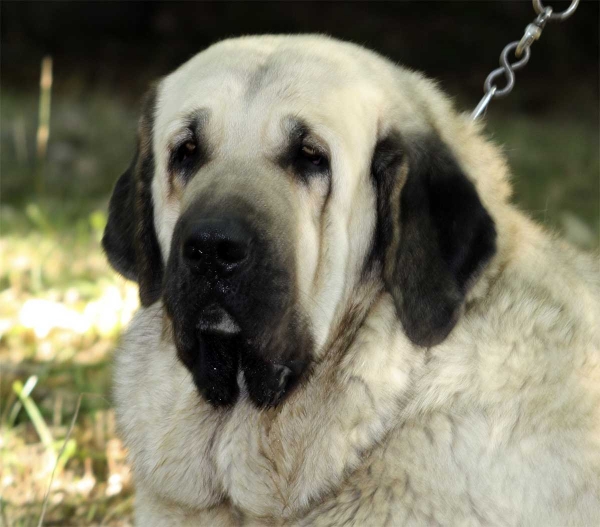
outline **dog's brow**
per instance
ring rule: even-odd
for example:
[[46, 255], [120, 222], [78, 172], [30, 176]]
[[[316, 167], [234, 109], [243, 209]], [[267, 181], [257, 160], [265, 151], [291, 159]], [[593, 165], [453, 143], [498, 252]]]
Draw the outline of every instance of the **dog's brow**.
[[311, 126], [304, 120], [296, 116], [287, 116], [283, 121], [283, 128], [286, 139], [283, 150], [283, 154], [279, 156], [279, 162], [285, 166], [287, 159], [287, 154], [296, 150], [304, 144], [309, 144], [325, 155], [329, 157], [329, 149], [325, 141], [318, 136], [313, 130]]
[[203, 133], [208, 125], [209, 120], [211, 112], [208, 108], [202, 108], [190, 112], [184, 120], [185, 123], [187, 123], [187, 128], [193, 131], [197, 136], [202, 139], [205, 144], [205, 135]]
[[305, 121], [298, 118], [294, 116], [288, 116], [284, 121], [283, 125], [288, 139], [289, 143], [293, 143], [297, 142], [301, 140], [308, 135], [310, 131], [309, 127]]
[[189, 138], [192, 134], [203, 142], [203, 144], [207, 144], [207, 134], [205, 133], [210, 119], [211, 111], [207, 108], [200, 108], [185, 113], [169, 126], [170, 132], [167, 133], [169, 148], [172, 148], [180, 142]]

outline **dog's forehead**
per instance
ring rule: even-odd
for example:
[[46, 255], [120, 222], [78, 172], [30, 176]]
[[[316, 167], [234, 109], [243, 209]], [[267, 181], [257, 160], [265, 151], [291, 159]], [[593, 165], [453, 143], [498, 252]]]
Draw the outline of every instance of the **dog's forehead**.
[[429, 106], [444, 106], [443, 98], [433, 84], [419, 73], [402, 68], [374, 52], [353, 44], [321, 36], [265, 36], [236, 38], [220, 42], [199, 53], [163, 80], [158, 86], [154, 119], [154, 145], [157, 152], [174, 142], [184, 127], [189, 126], [190, 116], [202, 109], [207, 119], [203, 121], [202, 128], [215, 156], [252, 156], [276, 152], [289, 138], [289, 129], [285, 124], [291, 117], [308, 125], [309, 129], [339, 151], [353, 152], [355, 160], [364, 160], [378, 140], [395, 130], [408, 137], [422, 135], [430, 129]]
[[162, 81], [159, 93], [158, 125], [160, 130], [170, 130], [188, 113], [201, 108], [208, 108], [214, 117], [242, 122], [245, 128], [268, 118], [293, 114], [342, 129], [353, 124], [351, 119], [360, 120], [362, 129], [369, 120], [376, 126], [377, 114], [382, 113], [397, 80], [397, 71], [390, 63], [373, 53], [356, 46], [322, 37], [254, 37], [235, 39], [219, 43], [200, 53]]
[[331, 88], [352, 82], [365, 82], [369, 77], [364, 70], [370, 64], [360, 55], [350, 53], [347, 44], [324, 38], [256, 37], [235, 39], [219, 43], [198, 54], [165, 79], [165, 87], [178, 101], [184, 101], [204, 90], [211, 91], [218, 87], [218, 93], [222, 98], [241, 97], [250, 98], [272, 85], [280, 97], [308, 94], [312, 92], [311, 87], [318, 83], [319, 90]]

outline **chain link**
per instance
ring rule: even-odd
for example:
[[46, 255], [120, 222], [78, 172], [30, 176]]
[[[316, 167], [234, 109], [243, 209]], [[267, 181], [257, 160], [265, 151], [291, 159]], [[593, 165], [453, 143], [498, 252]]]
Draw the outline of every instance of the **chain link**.
[[[553, 13], [549, 20], [556, 21], [563, 21], [570, 17], [576, 10], [579, 4], [579, 0], [572, 0], [568, 8], [562, 12]], [[547, 9], [543, 4], [541, 0], [533, 0], [533, 5], [536, 13], [541, 14]]]
[[[512, 90], [514, 86], [515, 80], [514, 72], [522, 68], [528, 63], [531, 53], [529, 47], [524, 48], [524, 57], [510, 64], [508, 57], [510, 53], [518, 48], [519, 42], [515, 41], [506, 46], [501, 53], [500, 60], [501, 67], [494, 70], [487, 77], [484, 84], [484, 92], [490, 92], [493, 86], [497, 88], [493, 98], [499, 98], [507, 96]], [[499, 89], [493, 83], [500, 75], [505, 75], [506, 83], [505, 88]]]
[[[520, 41], [514, 41], [505, 46], [500, 56], [500, 67], [492, 71], [485, 80], [484, 87], [484, 95], [476, 107], [471, 116], [474, 121], [484, 114], [491, 100], [507, 96], [513, 89], [515, 82], [514, 71], [521, 69], [528, 63], [531, 54], [530, 47], [540, 36], [545, 26], [548, 21], [564, 21], [574, 13], [578, 6], [580, 0], [572, 0], [570, 6], [564, 11], [555, 13], [551, 7], [545, 7], [541, 0], [533, 0], [533, 7], [538, 15], [533, 22], [526, 27], [524, 34]], [[501, 90], [494, 82], [499, 76], [505, 76], [506, 84]], [[511, 63], [508, 56], [513, 51], [517, 60]]]

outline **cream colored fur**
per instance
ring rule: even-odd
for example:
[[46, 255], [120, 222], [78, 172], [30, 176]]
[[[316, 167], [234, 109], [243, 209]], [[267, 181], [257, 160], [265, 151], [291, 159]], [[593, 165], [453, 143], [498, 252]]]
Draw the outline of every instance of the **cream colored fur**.
[[[458, 115], [436, 87], [417, 73], [406, 71], [359, 47], [322, 37], [253, 37], [222, 42], [201, 53], [160, 83], [154, 131], [155, 173], [153, 192], [157, 234], [166, 257], [181, 198], [169, 196], [166, 184], [166, 147], [184, 112], [209, 103], [213, 112], [210, 136], [219, 139], [217, 157], [251, 162], [278, 143], [278, 118], [291, 111], [313, 122], [332, 149], [333, 190], [324, 229], [319, 228], [320, 189], [290, 189], [296, 207], [288, 212], [297, 226], [298, 289], [315, 333], [317, 362], [308, 380], [276, 409], [258, 411], [244, 396], [231, 410], [215, 410], [201, 399], [165, 328], [161, 303], [138, 311], [116, 356], [114, 391], [120, 430], [131, 455], [137, 489], [136, 524], [141, 527], [198, 526], [386, 526], [437, 525], [600, 526], [600, 285], [598, 259], [579, 253], [543, 231], [509, 203], [510, 191], [504, 159], [466, 115]], [[370, 160], [377, 139], [395, 126], [408, 136], [434, 130], [445, 141], [475, 185], [498, 230], [498, 252], [473, 288], [459, 322], [445, 342], [428, 350], [415, 346], [405, 337], [391, 298], [375, 280], [362, 285], [360, 273], [375, 225], [375, 194], [369, 179]], [[251, 98], [247, 94], [255, 72], [266, 62], [276, 64]]]

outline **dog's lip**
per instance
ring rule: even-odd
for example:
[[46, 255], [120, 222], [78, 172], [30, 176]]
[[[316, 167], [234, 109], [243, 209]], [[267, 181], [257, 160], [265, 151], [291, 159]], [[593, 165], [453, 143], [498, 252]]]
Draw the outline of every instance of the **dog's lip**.
[[202, 333], [238, 334], [241, 330], [239, 326], [230, 314], [222, 307], [217, 304], [211, 304], [200, 310], [197, 326], [198, 330]]

